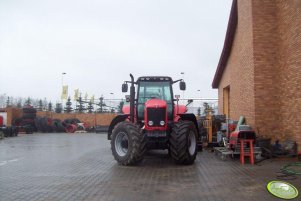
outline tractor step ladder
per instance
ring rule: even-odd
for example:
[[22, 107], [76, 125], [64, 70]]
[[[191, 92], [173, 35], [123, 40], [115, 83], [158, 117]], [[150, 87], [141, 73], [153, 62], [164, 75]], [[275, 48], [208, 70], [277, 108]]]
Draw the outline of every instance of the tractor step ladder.
[[[250, 162], [253, 166], [254, 162], [254, 145], [253, 147], [254, 140], [252, 139], [241, 139], [240, 142], [240, 160], [241, 164], [245, 164], [245, 156], [249, 156], [250, 158]], [[249, 151], [246, 152], [245, 148], [245, 144], [249, 144]]]

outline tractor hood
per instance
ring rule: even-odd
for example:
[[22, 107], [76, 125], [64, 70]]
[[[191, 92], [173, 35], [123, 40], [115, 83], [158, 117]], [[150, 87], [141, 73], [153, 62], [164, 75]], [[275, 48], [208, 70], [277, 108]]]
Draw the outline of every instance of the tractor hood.
[[163, 131], [167, 129], [167, 104], [165, 100], [157, 99], [151, 99], [147, 101], [146, 100], [144, 109], [145, 129], [147, 130], [161, 130]]
[[154, 108], [166, 108], [167, 104], [165, 100], [157, 99], [153, 98], [155, 99], [151, 99], [145, 102], [145, 108], [151, 108], [149, 107]]

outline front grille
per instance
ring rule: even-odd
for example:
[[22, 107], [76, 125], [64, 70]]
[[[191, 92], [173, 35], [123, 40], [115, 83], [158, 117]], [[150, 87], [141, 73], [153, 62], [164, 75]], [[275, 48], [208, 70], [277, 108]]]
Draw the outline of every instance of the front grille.
[[151, 127], [160, 127], [161, 125], [160, 126], [160, 121], [164, 121], [166, 124], [165, 120], [166, 122], [166, 109], [164, 108], [149, 108], [147, 109], [148, 121], [153, 121], [154, 123], [155, 124]]

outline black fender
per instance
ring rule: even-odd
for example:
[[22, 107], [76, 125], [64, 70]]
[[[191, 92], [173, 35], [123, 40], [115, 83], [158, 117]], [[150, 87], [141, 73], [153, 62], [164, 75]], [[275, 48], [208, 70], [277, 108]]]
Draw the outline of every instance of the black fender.
[[194, 124], [197, 130], [197, 134], [199, 139], [199, 130], [197, 121], [196, 116], [192, 113], [184, 113], [182, 114], [177, 114], [179, 115], [181, 120], [183, 120], [192, 121]]
[[113, 130], [117, 123], [118, 124], [120, 122], [124, 121], [131, 115], [127, 114], [123, 114], [116, 116], [111, 122], [111, 123], [108, 130], [108, 137], [107, 135], [108, 140], [111, 140], [111, 135]]

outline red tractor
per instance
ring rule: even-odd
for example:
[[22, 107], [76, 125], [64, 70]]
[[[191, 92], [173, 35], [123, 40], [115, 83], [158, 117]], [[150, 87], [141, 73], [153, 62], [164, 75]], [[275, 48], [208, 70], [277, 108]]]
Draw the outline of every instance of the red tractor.
[[[174, 81], [170, 77], [162, 76], [149, 76], [141, 77], [135, 82], [132, 74], [130, 73], [131, 81], [125, 81], [122, 87], [122, 92], [128, 92], [128, 83], [131, 83], [129, 101], [131, 105], [123, 107], [123, 114], [116, 116], [112, 121], [109, 127], [108, 134], [108, 139], [111, 140], [111, 147], [114, 158], [122, 165], [134, 165], [141, 161], [146, 151], [150, 149], [168, 149], [170, 157], [178, 164], [190, 164], [194, 163], [197, 153], [199, 139], [197, 121], [194, 114], [186, 113], [187, 109], [185, 105], [178, 105], [178, 99], [173, 98], [172, 84], [179, 82], [181, 91], [186, 89], [186, 84], [182, 79]], [[135, 91], [135, 85], [137, 85], [137, 95]]]

